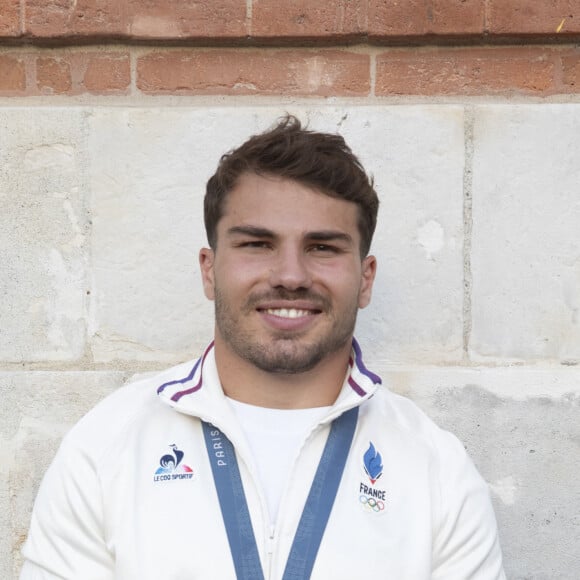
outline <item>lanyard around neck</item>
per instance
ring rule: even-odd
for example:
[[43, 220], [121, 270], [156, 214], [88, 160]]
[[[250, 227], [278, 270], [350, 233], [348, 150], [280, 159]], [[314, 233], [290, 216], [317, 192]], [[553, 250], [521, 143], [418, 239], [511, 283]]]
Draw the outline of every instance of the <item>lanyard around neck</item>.
[[[282, 580], [307, 580], [310, 576], [338, 489], [356, 426], [358, 415], [358, 407], [354, 407], [341, 415], [333, 423], [306, 501], [290, 552]], [[264, 578], [235, 451], [231, 442], [219, 429], [202, 421], [205, 441], [236, 573], [237, 580], [260, 580]]]

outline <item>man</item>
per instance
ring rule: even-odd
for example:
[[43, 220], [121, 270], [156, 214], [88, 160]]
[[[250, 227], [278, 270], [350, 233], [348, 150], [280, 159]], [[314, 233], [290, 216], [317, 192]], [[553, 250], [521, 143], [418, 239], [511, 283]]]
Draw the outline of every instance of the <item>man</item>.
[[23, 579], [295, 579], [335, 580], [356, 578], [486, 580], [504, 579], [494, 517], [485, 485], [455, 437], [439, 429], [409, 401], [389, 392], [365, 366], [353, 333], [358, 309], [369, 305], [377, 261], [368, 253], [377, 218], [378, 198], [362, 167], [340, 136], [307, 131], [291, 116], [266, 133], [254, 137], [222, 158], [216, 173], [208, 182], [205, 200], [205, 222], [210, 248], [201, 249], [200, 260], [205, 295], [215, 302], [215, 338], [201, 358], [121, 389], [88, 414], [67, 436], [40, 489], [24, 554]]

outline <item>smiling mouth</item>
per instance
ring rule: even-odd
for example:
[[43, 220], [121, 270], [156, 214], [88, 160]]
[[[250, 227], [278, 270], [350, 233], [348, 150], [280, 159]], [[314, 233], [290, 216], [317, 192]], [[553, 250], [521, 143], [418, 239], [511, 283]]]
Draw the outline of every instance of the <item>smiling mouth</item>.
[[262, 310], [268, 314], [276, 316], [281, 318], [285, 318], [292, 319], [315, 315], [321, 311], [317, 310], [308, 310], [289, 308], [270, 308]]

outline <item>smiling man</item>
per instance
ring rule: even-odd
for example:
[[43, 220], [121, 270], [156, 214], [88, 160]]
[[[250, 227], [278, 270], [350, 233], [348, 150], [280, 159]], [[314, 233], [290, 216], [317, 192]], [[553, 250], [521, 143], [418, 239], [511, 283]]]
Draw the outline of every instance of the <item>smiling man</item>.
[[40, 488], [24, 553], [23, 579], [301, 579], [336, 580], [357, 578], [487, 580], [505, 579], [493, 513], [486, 486], [455, 437], [437, 427], [408, 400], [391, 393], [365, 365], [353, 333], [358, 310], [370, 304], [377, 260], [368, 253], [376, 222], [378, 197], [362, 166], [340, 136], [308, 131], [293, 117], [287, 117], [223, 157], [205, 192], [205, 222], [209, 245], [199, 253], [205, 295], [215, 303], [215, 338], [200, 358], [119, 390], [93, 410], [67, 435]]
[[349, 357], [357, 311], [369, 303], [376, 265], [374, 256], [360, 257], [361, 239], [357, 224], [358, 209], [354, 203], [322, 193], [311, 186], [270, 174], [247, 173], [240, 176], [227, 198], [217, 228], [215, 249], [202, 249], [200, 256], [206, 296], [215, 301], [216, 326], [215, 353], [222, 385], [227, 394], [238, 400], [263, 407], [291, 409], [319, 407], [333, 403], [343, 382]]

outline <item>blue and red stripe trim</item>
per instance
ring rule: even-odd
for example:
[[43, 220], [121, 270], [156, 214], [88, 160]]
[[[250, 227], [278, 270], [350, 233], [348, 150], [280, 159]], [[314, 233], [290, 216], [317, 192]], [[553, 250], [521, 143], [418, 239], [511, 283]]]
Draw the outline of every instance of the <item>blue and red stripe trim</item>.
[[[352, 345], [355, 357], [354, 360], [350, 356], [349, 365], [352, 369], [356, 365], [357, 370], [363, 375], [370, 379], [374, 384], [381, 384], [382, 382], [381, 378], [367, 369], [362, 360], [362, 352], [359, 345], [353, 337]], [[348, 382], [351, 388], [361, 397], [365, 396], [367, 393], [353, 377], [352, 372], [348, 378]]]
[[197, 360], [190, 372], [187, 376], [181, 379], [169, 381], [159, 386], [157, 390], [158, 394], [162, 393], [166, 388], [174, 385], [185, 384], [193, 380], [196, 374], [198, 368], [201, 365], [198, 382], [192, 387], [183, 391], [179, 391], [171, 396], [172, 401], [176, 402], [183, 396], [194, 392], [200, 389], [202, 385], [202, 380], [203, 364], [207, 355], [215, 343], [212, 341], [206, 349], [202, 357]]

